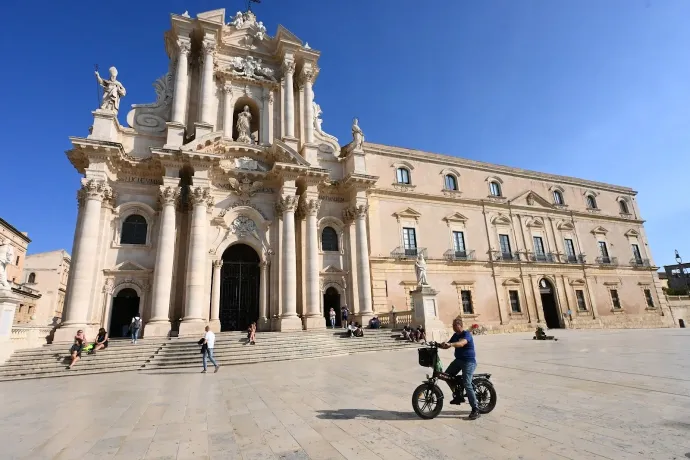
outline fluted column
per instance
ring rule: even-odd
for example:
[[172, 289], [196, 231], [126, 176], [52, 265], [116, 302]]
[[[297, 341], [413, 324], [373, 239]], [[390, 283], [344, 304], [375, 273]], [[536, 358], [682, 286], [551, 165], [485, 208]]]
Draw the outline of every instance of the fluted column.
[[221, 269], [223, 265], [223, 260], [214, 260], [213, 263], [212, 292], [210, 321], [211, 327], [220, 331], [220, 325], [219, 316], [220, 304], [221, 282]]
[[176, 205], [180, 192], [180, 187], [160, 186], [159, 201], [161, 207], [159, 229], [158, 247], [157, 247], [153, 281], [152, 317], [146, 325], [144, 331], [146, 336], [167, 336], [170, 330], [170, 320], [169, 316], [174, 262], [176, 231]]
[[282, 250], [281, 278], [282, 286], [282, 310], [280, 325], [280, 330], [290, 330], [301, 329], [302, 325], [297, 315], [296, 292], [297, 284], [296, 269], [295, 215], [295, 211], [297, 207], [297, 197], [293, 195], [287, 195], [280, 198], [279, 208], [282, 213], [283, 226], [283, 230], [281, 246]]
[[213, 202], [209, 189], [204, 187], [197, 187], [190, 190], [189, 197], [193, 206], [191, 229], [189, 239], [185, 315], [180, 326], [180, 334], [200, 333], [203, 329], [203, 312], [204, 304], [208, 305], [208, 299], [204, 303], [204, 285], [206, 280], [207, 268], [206, 264], [207, 258], [207, 209]]
[[[319, 199], [307, 199], [302, 205], [302, 209], [303, 213], [306, 217], [306, 225], [305, 240], [306, 246], [305, 263], [306, 293], [305, 298], [306, 302], [306, 324], [307, 328], [312, 329], [316, 327], [324, 327], [324, 322], [320, 310], [319, 273], [318, 240], [317, 216], [320, 205]], [[314, 318], [318, 319], [315, 321], [311, 320]]]
[[233, 128], [233, 112], [234, 112], [232, 87], [231, 83], [227, 82], [223, 85], [224, 99], [224, 104], [223, 127], [224, 137], [232, 138]]
[[187, 104], [188, 84], [188, 55], [191, 48], [191, 44], [189, 38], [179, 37], [177, 43], [179, 48], [175, 79], [174, 95], [172, 121], [184, 124]]
[[284, 79], [285, 111], [285, 136], [288, 137], [294, 138], [294, 101], [293, 78], [295, 67], [294, 61], [286, 60], [283, 64]]
[[266, 322], [268, 317], [268, 310], [267, 306], [269, 292], [268, 277], [268, 269], [269, 265], [267, 261], [265, 260], [260, 263], [260, 298], [259, 305], [260, 309], [259, 314], [259, 319], [262, 324]]
[[313, 87], [314, 71], [310, 69], [306, 69], [302, 71], [302, 78], [304, 85], [304, 111], [305, 143], [314, 143], [314, 138], [313, 133], [314, 129], [313, 104]]
[[368, 209], [368, 205], [357, 205], [350, 207], [346, 212], [348, 218], [355, 220], [355, 224], [357, 260], [357, 270], [359, 293], [359, 315], [372, 316], [372, 301], [369, 256], [366, 221]]
[[202, 45], [204, 56], [202, 79], [201, 122], [213, 125], [215, 120], [213, 118], [212, 108], [214, 97], [214, 92], [215, 86], [213, 74], [213, 68], [214, 52], [216, 48], [216, 41], [208, 37], [203, 40]]

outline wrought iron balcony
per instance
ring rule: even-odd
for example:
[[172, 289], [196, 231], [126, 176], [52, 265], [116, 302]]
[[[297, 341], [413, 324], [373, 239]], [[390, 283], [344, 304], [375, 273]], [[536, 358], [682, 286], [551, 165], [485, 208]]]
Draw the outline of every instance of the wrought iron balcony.
[[520, 253], [518, 252], [491, 251], [491, 257], [493, 261], [516, 262], [521, 261]]
[[580, 254], [576, 255], [572, 254], [564, 254], [560, 256], [563, 263], [576, 264], [584, 264], [586, 263], [585, 254]]
[[649, 259], [636, 258], [632, 258], [630, 261], [630, 265], [636, 268], [638, 268], [651, 267], [651, 263]]
[[618, 265], [618, 261], [616, 257], [602, 256], [596, 258], [596, 263], [599, 265], [612, 266], [616, 266]]
[[444, 258], [449, 261], [464, 261], [475, 260], [475, 250], [465, 251], [458, 251], [451, 249], [444, 253]]
[[426, 248], [414, 248], [396, 247], [391, 253], [391, 257], [398, 259], [406, 259], [417, 258], [420, 253], [427, 259], [427, 253]]
[[556, 258], [554, 254], [549, 252], [550, 253], [533, 253], [531, 252], [527, 254], [528, 260], [533, 262], [548, 263], [556, 263]]

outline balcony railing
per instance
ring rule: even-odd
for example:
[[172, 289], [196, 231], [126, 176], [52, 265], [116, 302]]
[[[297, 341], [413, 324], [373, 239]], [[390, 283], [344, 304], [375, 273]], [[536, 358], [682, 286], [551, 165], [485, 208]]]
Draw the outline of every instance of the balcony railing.
[[637, 268], [651, 267], [651, 263], [649, 259], [633, 258], [630, 261], [630, 265]]
[[426, 248], [412, 248], [396, 247], [391, 253], [391, 257], [398, 259], [406, 259], [417, 258], [420, 253], [427, 259], [427, 253]]
[[449, 261], [464, 261], [475, 260], [475, 250], [465, 251], [458, 251], [451, 249], [444, 253], [444, 258]]
[[582, 264], [586, 263], [585, 254], [573, 255], [575, 254], [564, 254], [560, 256], [563, 263], [576, 264]]
[[556, 258], [554, 254], [549, 252], [550, 253], [533, 253], [531, 252], [527, 254], [528, 260], [533, 262], [548, 263], [552, 263], [556, 262]]
[[517, 262], [521, 260], [520, 253], [518, 252], [491, 251], [491, 257], [493, 261]]
[[596, 263], [600, 265], [611, 266], [616, 266], [618, 265], [618, 261], [616, 257], [602, 256], [596, 258]]

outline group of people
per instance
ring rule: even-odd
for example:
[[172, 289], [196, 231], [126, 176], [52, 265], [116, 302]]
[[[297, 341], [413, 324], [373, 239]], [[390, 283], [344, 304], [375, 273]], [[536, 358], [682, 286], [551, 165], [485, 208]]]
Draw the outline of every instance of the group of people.
[[423, 326], [419, 325], [416, 329], [412, 328], [409, 324], [402, 329], [401, 335], [404, 340], [408, 340], [413, 342], [417, 342], [421, 341], [425, 344], [427, 342], [426, 337], [426, 332]]
[[[70, 349], [70, 363], [67, 369], [71, 369], [81, 357], [83, 352], [87, 352], [94, 355], [99, 350], [105, 350], [108, 346], [109, 340], [109, 336], [105, 328], [100, 328], [94, 342], [90, 345], [83, 330], [78, 330], [74, 338], [74, 342]], [[142, 326], [142, 320], [138, 313], [130, 320], [129, 333], [132, 344], [136, 344], [139, 336], [139, 332]]]
[[363, 330], [361, 324], [357, 322], [351, 321], [346, 327], [347, 329], [348, 337], [363, 337], [364, 335]]

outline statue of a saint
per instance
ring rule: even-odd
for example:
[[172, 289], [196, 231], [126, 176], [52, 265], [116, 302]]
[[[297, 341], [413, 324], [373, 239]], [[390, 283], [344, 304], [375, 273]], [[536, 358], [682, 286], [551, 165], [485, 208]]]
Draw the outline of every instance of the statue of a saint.
[[252, 140], [250, 132], [250, 127], [252, 116], [249, 107], [245, 105], [242, 112], [239, 113], [237, 119], [236, 126], [238, 134], [237, 142], [252, 144]]
[[8, 280], [7, 275], [7, 266], [13, 263], [14, 259], [14, 250], [12, 246], [9, 241], [3, 239], [0, 243], [0, 290], [11, 290], [11, 284]]
[[104, 80], [102, 79], [97, 70], [95, 74], [99, 85], [103, 87], [104, 93], [100, 109], [113, 111], [117, 113], [119, 109], [120, 98], [126, 95], [126, 91], [124, 87], [116, 78], [118, 73], [116, 67], [110, 67], [109, 71], [110, 75], [110, 79]]
[[427, 277], [427, 265], [425, 261], [422, 253], [420, 252], [415, 263], [415, 268], [417, 279], [417, 285], [420, 287], [428, 284]]
[[358, 125], [358, 118], [354, 118], [352, 128], [352, 137], [353, 135], [352, 148], [354, 150], [362, 150], [362, 146], [364, 141], [364, 137], [363, 133], [361, 129]]

